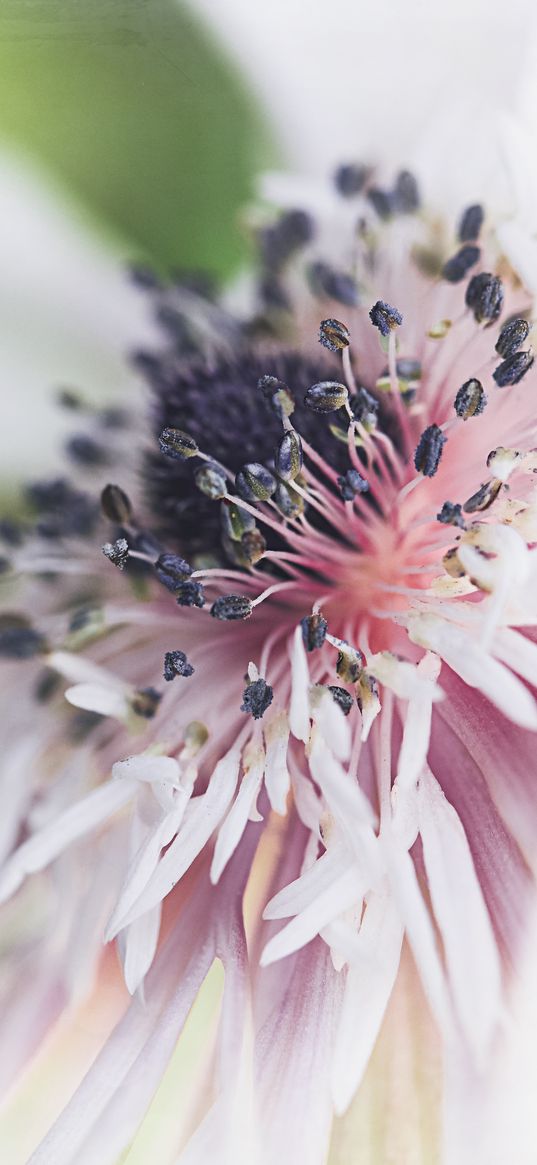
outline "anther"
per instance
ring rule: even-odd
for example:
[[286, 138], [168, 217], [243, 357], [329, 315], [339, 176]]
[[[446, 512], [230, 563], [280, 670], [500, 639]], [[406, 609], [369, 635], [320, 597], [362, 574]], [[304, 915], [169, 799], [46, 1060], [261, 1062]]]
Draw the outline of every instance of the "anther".
[[242, 536], [240, 542], [240, 546], [247, 563], [251, 565], [256, 565], [264, 555], [266, 550], [266, 541], [260, 530], [256, 528], [245, 532]]
[[309, 388], [304, 398], [304, 403], [315, 412], [326, 414], [336, 411], [348, 405], [348, 390], [345, 384], [331, 381], [322, 381]]
[[434, 423], [425, 429], [420, 438], [414, 456], [414, 464], [417, 471], [428, 477], [432, 477], [436, 474], [445, 444], [447, 439], [438, 425]]
[[129, 523], [132, 517], [132, 509], [131, 504], [127, 495], [119, 486], [112, 484], [107, 484], [102, 491], [100, 500], [102, 512], [110, 521], [118, 523], [122, 525]]
[[238, 494], [247, 502], [266, 501], [272, 496], [276, 488], [276, 479], [264, 465], [254, 462], [244, 465], [236, 476], [235, 484]]
[[347, 644], [338, 652], [336, 671], [339, 677], [347, 683], [355, 683], [359, 680], [365, 666], [366, 661], [362, 651]]
[[403, 318], [400, 312], [394, 307], [383, 301], [377, 301], [372, 307], [369, 312], [369, 316], [373, 326], [377, 327], [383, 337], [388, 337], [391, 331], [402, 324]]
[[159, 580], [166, 588], [172, 592], [176, 592], [178, 588], [187, 580], [192, 573], [192, 567], [181, 557], [171, 553], [164, 553], [160, 555], [155, 564], [155, 570]]
[[179, 585], [174, 591], [177, 604], [186, 607], [194, 607], [203, 608], [205, 601], [205, 597], [203, 585], [193, 580], [188, 580]]
[[367, 176], [367, 168], [362, 163], [341, 165], [336, 171], [334, 175], [334, 183], [339, 193], [345, 197], [352, 197], [361, 192], [365, 183]]
[[483, 272], [472, 277], [467, 287], [465, 297], [465, 303], [472, 311], [476, 322], [481, 323], [486, 320], [491, 324], [497, 319], [502, 310], [504, 298], [503, 286], [499, 278], [490, 273]]
[[85, 433], [73, 435], [65, 444], [65, 450], [67, 454], [72, 460], [81, 465], [89, 467], [93, 467], [103, 464], [106, 460], [106, 455], [99, 443]]
[[454, 408], [457, 415], [465, 421], [471, 417], [482, 413], [487, 403], [487, 398], [482, 385], [480, 381], [475, 378], [471, 378], [460, 387], [456, 395], [454, 403]]
[[462, 513], [462, 508], [460, 504], [445, 501], [440, 511], [437, 515], [437, 519], [440, 523], [465, 529], [465, 522]]
[[105, 543], [102, 547], [103, 554], [120, 570], [124, 570], [128, 560], [129, 554], [129, 547], [126, 539], [122, 537], [117, 539], [114, 543]]
[[292, 518], [304, 513], [304, 498], [290, 487], [282, 482], [278, 482], [276, 490], [273, 496], [274, 501], [281, 513], [286, 518]]
[[520, 318], [516, 318], [505, 323], [500, 332], [495, 347], [495, 351], [504, 359], [513, 356], [521, 347], [528, 337], [530, 330], [530, 326], [526, 319]]
[[356, 421], [364, 425], [365, 429], [372, 429], [376, 426], [379, 407], [379, 403], [377, 399], [370, 394], [365, 388], [360, 387], [357, 392], [350, 398], [350, 406], [354, 417]]
[[166, 427], [161, 433], [159, 439], [159, 445], [163, 454], [173, 459], [185, 460], [198, 455], [199, 451], [196, 441], [187, 433], [179, 429], [170, 427]]
[[17, 614], [4, 613], [0, 614], [0, 657], [21, 660], [29, 659], [46, 650], [46, 641], [44, 636], [33, 628], [26, 618]]
[[323, 262], [319, 261], [310, 266], [308, 274], [312, 292], [319, 297], [332, 299], [349, 307], [355, 307], [359, 301], [358, 289], [355, 280], [347, 273], [333, 269]]
[[446, 552], [442, 559], [443, 566], [447, 574], [452, 578], [456, 579], [463, 578], [466, 573], [465, 569], [460, 560], [457, 547], [454, 547]]
[[461, 217], [459, 223], [457, 235], [459, 242], [463, 243], [472, 242], [478, 239], [482, 226], [484, 218], [484, 211], [481, 204], [472, 204], [466, 208]]
[[350, 333], [347, 325], [336, 319], [332, 318], [321, 320], [319, 339], [320, 343], [329, 350], [333, 352], [338, 352], [349, 346], [350, 340]]
[[194, 480], [197, 487], [203, 494], [213, 500], [219, 500], [225, 497], [227, 490], [227, 485], [225, 475], [219, 466], [207, 462], [195, 471]]
[[261, 719], [273, 700], [273, 688], [261, 677], [247, 684], [243, 692], [243, 702], [240, 709], [243, 712], [249, 714], [255, 719]]
[[454, 284], [462, 281], [468, 272], [477, 262], [480, 256], [480, 248], [474, 245], [469, 243], [462, 246], [457, 253], [445, 262], [441, 272], [442, 278], [449, 282]]
[[256, 527], [255, 519], [251, 513], [239, 506], [227, 500], [223, 502], [221, 509], [221, 522], [224, 535], [233, 541], [240, 542], [243, 536], [246, 532], [253, 531]]
[[299, 435], [292, 429], [287, 429], [279, 443], [275, 455], [275, 469], [280, 478], [287, 482], [295, 480], [301, 471], [303, 460], [302, 447]]
[[512, 386], [519, 383], [532, 366], [534, 362], [534, 356], [532, 350], [525, 350], [516, 352], [501, 362], [494, 372], [493, 377], [496, 383], [500, 387]]
[[194, 672], [194, 668], [189, 662], [185, 653], [179, 650], [165, 652], [164, 661], [164, 668], [163, 675], [165, 680], [169, 682], [174, 680], [176, 676], [185, 677], [191, 676]]
[[420, 208], [420, 197], [418, 185], [415, 177], [411, 172], [404, 170], [397, 175], [393, 193], [394, 204], [398, 212], [405, 214], [414, 213]]
[[153, 719], [162, 698], [162, 693], [151, 687], [145, 689], [141, 689], [135, 692], [130, 701], [131, 707], [135, 714], [145, 719]]
[[353, 704], [353, 699], [350, 693], [345, 688], [335, 685], [329, 685], [328, 688], [335, 702], [341, 709], [344, 715], [348, 717]]
[[502, 480], [493, 479], [483, 485], [463, 504], [463, 508], [466, 513], [470, 513], [481, 512], [488, 509], [494, 502], [502, 486]]
[[290, 417], [294, 411], [295, 405], [293, 397], [287, 385], [282, 381], [271, 375], [265, 375], [258, 380], [258, 388], [262, 393], [265, 400], [271, 409], [280, 420]]
[[382, 189], [378, 187], [370, 187], [367, 193], [367, 198], [375, 210], [379, 218], [385, 221], [389, 219], [393, 214], [396, 206], [394, 195], [390, 191]]
[[318, 612], [301, 619], [302, 638], [307, 652], [312, 652], [322, 646], [325, 640], [328, 626], [327, 620]]
[[213, 618], [224, 621], [241, 621], [250, 617], [252, 613], [252, 602], [248, 597], [239, 595], [230, 594], [221, 596], [214, 602], [209, 612]]
[[369, 484], [365, 478], [354, 468], [349, 468], [344, 475], [338, 476], [337, 481], [342, 498], [346, 501], [352, 501], [357, 496], [369, 490]]

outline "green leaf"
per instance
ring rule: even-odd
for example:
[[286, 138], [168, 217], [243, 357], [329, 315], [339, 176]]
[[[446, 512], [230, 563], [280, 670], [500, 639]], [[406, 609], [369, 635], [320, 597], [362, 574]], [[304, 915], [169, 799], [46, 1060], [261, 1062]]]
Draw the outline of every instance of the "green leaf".
[[202, 267], [223, 275], [238, 262], [244, 245], [237, 222], [237, 210], [249, 195], [249, 179], [260, 163], [273, 159], [265, 127], [230, 66], [226, 65], [184, 7], [172, 0], [68, 0], [3, 0], [0, 9], [0, 141], [22, 150], [38, 161], [76, 197], [80, 206], [136, 255], [162, 266]]

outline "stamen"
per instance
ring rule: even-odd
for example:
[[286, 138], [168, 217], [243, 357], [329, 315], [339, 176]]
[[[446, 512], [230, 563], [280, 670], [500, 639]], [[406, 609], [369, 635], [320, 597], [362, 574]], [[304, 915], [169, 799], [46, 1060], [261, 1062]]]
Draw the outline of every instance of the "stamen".
[[327, 621], [318, 611], [301, 619], [302, 638], [307, 652], [311, 653], [322, 646], [325, 640], [328, 626]]
[[337, 169], [334, 175], [334, 183], [338, 192], [346, 198], [353, 197], [361, 192], [367, 178], [367, 167], [359, 163], [342, 165]]
[[474, 242], [479, 236], [483, 224], [484, 216], [484, 211], [481, 204], [472, 204], [466, 208], [462, 215], [459, 223], [457, 235], [459, 242], [463, 243], [470, 242]]
[[345, 306], [356, 307], [359, 301], [358, 290], [354, 279], [345, 272], [334, 270], [325, 263], [318, 261], [310, 266], [308, 274], [312, 293], [321, 298], [333, 299]]
[[421, 202], [418, 185], [416, 179], [412, 173], [406, 170], [402, 170], [397, 176], [395, 183], [393, 195], [395, 207], [400, 213], [405, 214], [415, 213], [420, 207]]
[[493, 377], [496, 383], [499, 387], [504, 387], [518, 384], [534, 363], [534, 356], [531, 350], [517, 352], [510, 356], [501, 363], [499, 365], [493, 373]]
[[344, 715], [348, 716], [353, 705], [353, 699], [350, 693], [346, 689], [336, 685], [328, 685], [328, 688], [334, 700], [341, 709]]
[[293, 481], [299, 474], [302, 468], [303, 462], [303, 457], [300, 437], [292, 428], [286, 430], [279, 443], [275, 455], [275, 466], [277, 474], [286, 482]]
[[379, 331], [384, 338], [388, 337], [391, 331], [402, 324], [403, 318], [400, 312], [394, 307], [383, 301], [378, 300], [372, 307], [369, 312], [369, 317], [372, 323]]
[[175, 591], [176, 600], [178, 605], [188, 607], [196, 606], [201, 609], [205, 603], [205, 598], [203, 586], [197, 582], [188, 580], [182, 583]]
[[511, 357], [522, 345], [526, 340], [530, 331], [530, 325], [524, 318], [516, 318], [504, 324], [500, 332], [495, 346], [495, 350], [501, 357], [506, 358]]
[[502, 486], [502, 480], [494, 479], [482, 485], [463, 505], [463, 509], [467, 513], [481, 512], [488, 509], [493, 503], [498, 495]]
[[102, 547], [103, 554], [120, 570], [124, 570], [129, 557], [129, 547], [126, 539], [123, 537], [116, 539], [115, 543], [105, 543]]
[[131, 708], [135, 714], [145, 719], [152, 719], [155, 715], [162, 697], [162, 693], [160, 693], [155, 689], [150, 687], [146, 689], [141, 689], [134, 693], [130, 701]]
[[438, 521], [443, 524], [450, 525], [465, 529], [465, 522], [462, 513], [462, 508], [460, 504], [456, 504], [445, 500], [440, 511], [436, 516]]
[[477, 263], [480, 257], [480, 248], [472, 244], [466, 244], [460, 248], [458, 252], [444, 263], [441, 274], [443, 279], [453, 284], [461, 282], [465, 277], [470, 269]]
[[472, 311], [476, 322], [481, 323], [485, 320], [489, 321], [489, 325], [497, 319], [501, 312], [503, 306], [504, 296], [503, 286], [499, 278], [489, 273], [481, 273], [472, 277], [466, 290], [465, 303]]
[[244, 466], [235, 477], [235, 486], [240, 496], [247, 502], [266, 501], [274, 494], [277, 483], [275, 478], [265, 466], [255, 461]]
[[447, 439], [437, 424], [432, 424], [425, 429], [420, 438], [415, 452], [414, 463], [416, 470], [426, 477], [432, 477], [436, 474], [445, 444]]
[[187, 433], [177, 428], [167, 427], [161, 433], [159, 439], [159, 445], [162, 453], [171, 458], [183, 461], [198, 455], [199, 451], [196, 441]]
[[46, 639], [41, 633], [35, 630], [24, 616], [3, 612], [0, 616], [0, 657], [11, 659], [26, 660], [47, 650]]
[[213, 604], [210, 610], [211, 617], [224, 621], [241, 621], [250, 617], [252, 613], [253, 607], [252, 601], [246, 596], [234, 595], [221, 595]]
[[247, 684], [243, 692], [243, 702], [240, 710], [245, 713], [250, 714], [256, 720], [261, 719], [273, 700], [273, 689], [261, 676]]
[[454, 403], [454, 408], [457, 415], [465, 421], [471, 417], [481, 414], [485, 409], [487, 402], [487, 398], [482, 385], [480, 381], [475, 378], [471, 378], [460, 387], [456, 395]]
[[345, 501], [353, 501], [356, 496], [369, 490], [369, 483], [356, 469], [351, 468], [343, 475], [337, 477], [338, 484], [341, 495]]
[[165, 553], [160, 555], [155, 564], [155, 570], [158, 578], [162, 585], [172, 592], [175, 593], [185, 581], [189, 578], [192, 573], [192, 567], [181, 557], [171, 553]]
[[329, 318], [321, 321], [320, 327], [319, 342], [330, 351], [335, 353], [341, 351], [349, 346], [350, 340], [350, 333], [347, 325], [333, 318]]
[[349, 395], [346, 385], [332, 381], [322, 381], [309, 388], [304, 398], [304, 403], [314, 411], [323, 414], [328, 414], [348, 406]]
[[218, 500], [223, 499], [226, 495], [227, 487], [225, 474], [217, 465], [208, 463], [195, 470], [194, 479], [196, 485], [201, 492], [212, 500]]
[[185, 653], [179, 650], [165, 652], [164, 661], [164, 668], [163, 675], [165, 680], [169, 682], [173, 681], [176, 676], [187, 677], [191, 676], [194, 672], [194, 668], [189, 662]]
[[101, 496], [101, 508], [105, 516], [111, 521], [123, 525], [128, 524], [132, 518], [132, 509], [130, 501], [127, 495], [119, 486], [111, 484], [107, 484], [102, 491]]

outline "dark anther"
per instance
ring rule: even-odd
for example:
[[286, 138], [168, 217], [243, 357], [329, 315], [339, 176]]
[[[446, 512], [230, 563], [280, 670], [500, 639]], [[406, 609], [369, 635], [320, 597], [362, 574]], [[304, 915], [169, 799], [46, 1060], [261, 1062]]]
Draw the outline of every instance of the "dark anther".
[[480, 248], [472, 244], [466, 244], [461, 247], [457, 253], [445, 262], [441, 272], [442, 278], [449, 282], [454, 284], [462, 281], [468, 272], [477, 262], [480, 256]]
[[40, 673], [36, 681], [33, 694], [36, 700], [40, 703], [45, 703], [54, 696], [58, 692], [61, 685], [61, 679], [57, 672], [50, 668], [44, 668]]
[[377, 301], [372, 307], [369, 312], [369, 317], [373, 325], [377, 327], [383, 337], [388, 337], [391, 331], [396, 327], [402, 324], [403, 318], [400, 312], [394, 307], [383, 301]]
[[191, 676], [194, 672], [194, 668], [189, 662], [185, 653], [179, 650], [165, 652], [164, 661], [164, 668], [163, 675], [165, 680], [169, 682], [174, 680], [176, 676], [187, 677]]
[[447, 439], [438, 425], [433, 423], [425, 429], [420, 438], [415, 452], [414, 463], [416, 470], [425, 476], [431, 477], [436, 474], [442, 454], [443, 448]]
[[318, 261], [311, 265], [308, 272], [310, 284], [313, 293], [318, 297], [332, 299], [349, 307], [357, 306], [359, 300], [358, 291], [355, 280], [347, 273], [333, 269], [322, 261]]
[[81, 465], [91, 467], [103, 464], [106, 460], [106, 456], [101, 446], [91, 437], [85, 434], [76, 434], [67, 440], [65, 444], [65, 449], [68, 456], [74, 461]]
[[516, 318], [505, 323], [500, 332], [495, 346], [495, 350], [503, 359], [508, 358], [515, 354], [526, 340], [530, 331], [530, 326], [526, 319], [520, 318]]
[[337, 481], [342, 498], [346, 501], [352, 501], [356, 496], [369, 490], [369, 485], [366, 479], [354, 468], [349, 468], [344, 475], [338, 476]]
[[482, 226], [484, 218], [484, 211], [482, 205], [478, 204], [474, 204], [467, 207], [463, 213], [459, 223], [457, 236], [460, 243], [474, 242], [479, 236]]
[[379, 401], [374, 397], [364, 388], [360, 387], [357, 392], [350, 398], [350, 404], [355, 420], [363, 424], [367, 427], [375, 426], [379, 407]]
[[243, 702], [240, 710], [245, 713], [251, 714], [254, 719], [261, 719], [273, 700], [273, 688], [261, 677], [247, 685], [243, 692]]
[[396, 209], [401, 213], [412, 213], [418, 210], [420, 206], [420, 198], [418, 185], [414, 176], [411, 172], [404, 170], [397, 175], [393, 195]]
[[357, 195], [363, 189], [367, 176], [367, 168], [362, 164], [345, 164], [340, 166], [336, 171], [334, 175], [334, 183], [339, 193], [345, 197], [351, 197]]
[[336, 671], [339, 677], [348, 683], [356, 683], [360, 678], [366, 661], [362, 652], [358, 649], [354, 648], [350, 645], [346, 645], [344, 650], [339, 650], [336, 667]]
[[311, 652], [321, 647], [324, 643], [328, 626], [327, 620], [320, 613], [316, 612], [301, 619], [302, 638], [307, 651]]
[[129, 547], [126, 539], [122, 537], [117, 539], [114, 543], [105, 543], [102, 547], [102, 552], [118, 569], [123, 570], [127, 563], [129, 555]]
[[86, 407], [79, 393], [75, 390], [71, 388], [60, 388], [57, 392], [56, 399], [59, 406], [70, 411], [81, 411]]
[[286, 312], [292, 312], [292, 303], [284, 287], [278, 274], [269, 271], [259, 280], [259, 294], [266, 308]]
[[31, 482], [26, 491], [29, 501], [41, 514], [36, 528], [39, 534], [48, 539], [92, 534], [98, 515], [98, 507], [89, 495], [74, 489], [67, 480], [61, 478], [48, 481]]
[[20, 546], [23, 541], [23, 530], [20, 523], [16, 520], [11, 518], [0, 519], [0, 539], [6, 544], [13, 547]]
[[291, 487], [278, 482], [276, 490], [273, 499], [281, 513], [286, 518], [290, 518], [295, 517], [304, 511], [304, 501], [301, 495], [291, 489]]
[[112, 484], [107, 484], [101, 492], [101, 508], [104, 514], [110, 521], [118, 523], [122, 525], [129, 523], [132, 517], [132, 509], [128, 496], [119, 486]]
[[194, 607], [203, 608], [205, 601], [205, 596], [203, 586], [196, 581], [188, 580], [179, 585], [175, 591], [176, 600], [178, 605], [186, 607]]
[[311, 241], [314, 236], [315, 231], [313, 219], [307, 212], [299, 209], [290, 209], [282, 214], [278, 221], [263, 231], [260, 238], [262, 257], [268, 268], [274, 270], [279, 268], [299, 249]]
[[161, 289], [161, 283], [157, 275], [149, 265], [139, 264], [131, 264], [128, 269], [128, 273], [133, 284], [141, 289], [149, 291]]
[[245, 501], [252, 502], [269, 500], [276, 488], [276, 479], [264, 465], [256, 462], [251, 462], [244, 466], [236, 475], [235, 484], [238, 493]]
[[320, 328], [319, 340], [322, 345], [334, 353], [342, 350], [348, 346], [350, 341], [350, 333], [347, 325], [333, 318], [329, 318], [321, 321]]
[[517, 384], [524, 376], [532, 366], [534, 362], [534, 356], [531, 350], [522, 351], [516, 352], [500, 363], [492, 375], [499, 388]]
[[252, 613], [252, 602], [248, 597], [244, 596], [231, 594], [220, 596], [213, 604], [209, 612], [214, 618], [225, 621], [235, 621], [244, 620], [250, 617]]
[[155, 564], [155, 571], [160, 582], [169, 590], [174, 593], [189, 577], [192, 573], [192, 567], [181, 557], [172, 553], [164, 553], [160, 555]]
[[258, 380], [258, 387], [262, 393], [266, 402], [280, 421], [292, 415], [295, 405], [293, 397], [288, 387], [284, 382], [273, 376], [269, 375], [265, 375]]
[[487, 403], [487, 398], [482, 385], [480, 381], [475, 378], [471, 378], [460, 387], [456, 395], [454, 402], [454, 408], [457, 415], [465, 420], [482, 413]]
[[437, 519], [440, 523], [455, 526], [465, 530], [465, 522], [462, 513], [462, 509], [460, 504], [451, 503], [450, 501], [445, 501], [440, 511], [437, 515]]
[[304, 403], [314, 411], [323, 414], [327, 414], [338, 410], [346, 405], [348, 401], [348, 390], [345, 385], [337, 382], [329, 381], [322, 381], [309, 388], [304, 398]]
[[302, 447], [299, 435], [293, 429], [287, 429], [283, 435], [278, 445], [275, 455], [275, 466], [277, 474], [286, 482], [295, 480], [299, 474], [301, 470], [303, 462]]
[[463, 505], [464, 511], [468, 513], [480, 512], [486, 510], [492, 505], [501, 489], [502, 483], [500, 480], [495, 479], [483, 484]]
[[9, 559], [2, 555], [0, 558], [0, 575], [4, 574], [9, 572], [11, 568], [11, 564]]
[[168, 427], [161, 432], [159, 439], [159, 444], [161, 451], [167, 456], [179, 460], [186, 460], [198, 454], [198, 447], [196, 441], [187, 433], [179, 429]]
[[371, 187], [367, 192], [367, 197], [380, 219], [387, 220], [392, 216], [396, 207], [394, 195], [389, 191], [376, 187]]
[[346, 689], [336, 685], [329, 685], [328, 688], [335, 702], [341, 709], [344, 715], [348, 717], [353, 704], [353, 699], [350, 693]]
[[46, 650], [46, 641], [44, 636], [33, 628], [25, 617], [9, 613], [2, 613], [0, 617], [0, 657], [21, 660], [28, 659]]
[[485, 320], [489, 321], [489, 325], [497, 319], [501, 312], [504, 298], [503, 286], [500, 279], [492, 274], [483, 272], [472, 277], [467, 287], [465, 298], [466, 305], [472, 310], [476, 322], [481, 323]]
[[253, 531], [256, 527], [255, 519], [252, 514], [247, 511], [240, 506], [228, 501], [224, 501], [221, 510], [221, 523], [224, 535], [228, 538], [234, 541], [240, 542], [245, 532]]
[[128, 425], [129, 419], [128, 411], [118, 406], [109, 406], [98, 411], [98, 421], [105, 429], [119, 429], [124, 428]]
[[201, 492], [213, 500], [218, 500], [223, 498], [227, 492], [225, 473], [216, 465], [205, 463], [195, 471], [194, 478], [196, 485]]
[[152, 719], [157, 711], [160, 702], [162, 698], [162, 693], [151, 687], [136, 691], [132, 697], [130, 702], [132, 710], [139, 716], [145, 719]]
[[246, 531], [242, 536], [240, 542], [241, 549], [247, 561], [250, 565], [254, 565], [261, 560], [266, 550], [266, 541], [260, 530], [256, 529]]

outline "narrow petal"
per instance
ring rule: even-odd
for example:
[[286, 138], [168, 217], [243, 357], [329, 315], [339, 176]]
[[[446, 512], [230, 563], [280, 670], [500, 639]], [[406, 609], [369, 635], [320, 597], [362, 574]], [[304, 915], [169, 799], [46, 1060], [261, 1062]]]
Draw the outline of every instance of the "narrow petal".
[[126, 987], [132, 996], [142, 983], [152, 963], [156, 951], [160, 927], [161, 911], [160, 904], [137, 919], [126, 929], [124, 941], [123, 969]]
[[264, 919], [277, 919], [291, 916], [299, 913], [312, 903], [348, 866], [348, 858], [343, 847], [331, 847], [304, 873], [277, 893], [267, 904], [263, 912]]
[[249, 765], [240, 785], [236, 798], [219, 830], [212, 861], [210, 874], [213, 884], [217, 882], [240, 841], [246, 827], [251, 810], [256, 801], [261, 785], [265, 764], [265, 754], [263, 749], [257, 749], [255, 753], [249, 760]]
[[311, 941], [327, 923], [344, 912], [361, 898], [364, 888], [358, 867], [354, 864], [337, 876], [328, 887], [320, 892], [316, 898], [274, 936], [266, 945], [261, 956], [261, 965], [265, 966], [301, 948]]
[[120, 720], [124, 719], [128, 715], [129, 707], [125, 694], [121, 690], [96, 683], [81, 683], [66, 689], [65, 694], [66, 700], [73, 706], [105, 716], [110, 716]]
[[290, 723], [291, 731], [296, 738], [306, 743], [309, 737], [310, 729], [309, 702], [308, 698], [309, 686], [309, 673], [305, 649], [303, 642], [301, 626], [298, 626], [295, 631], [292, 644], [291, 655], [291, 670], [292, 682], [290, 712]]
[[287, 712], [280, 712], [267, 723], [265, 730], [266, 759], [265, 774], [265, 784], [272, 809], [277, 813], [283, 815], [286, 810], [286, 801], [290, 786], [290, 777], [287, 765], [287, 755], [289, 736], [289, 724]]

